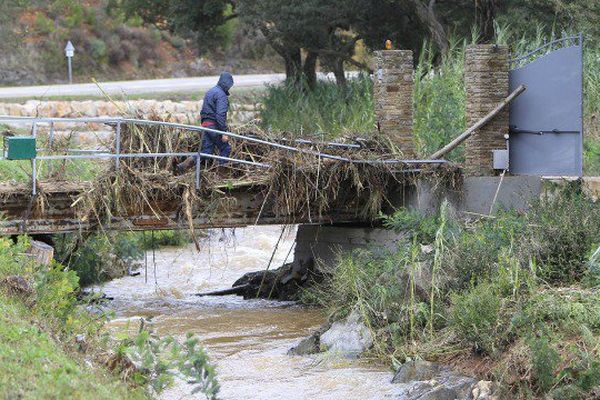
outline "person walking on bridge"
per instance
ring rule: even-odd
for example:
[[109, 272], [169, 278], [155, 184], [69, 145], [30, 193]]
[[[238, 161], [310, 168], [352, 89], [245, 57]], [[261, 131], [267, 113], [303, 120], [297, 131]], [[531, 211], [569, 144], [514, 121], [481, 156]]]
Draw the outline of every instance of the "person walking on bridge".
[[[228, 72], [222, 72], [219, 78], [217, 85], [211, 89], [205, 94], [200, 114], [201, 125], [204, 127], [224, 132], [228, 132], [227, 120], [227, 116], [229, 108], [229, 90], [233, 87], [234, 83], [232, 75]], [[231, 153], [231, 147], [227, 136], [214, 132], [204, 131], [202, 139], [201, 153], [208, 154], [213, 154], [216, 146], [221, 157], [229, 157]], [[195, 159], [191, 157], [177, 165], [177, 171], [181, 173], [193, 165]], [[225, 164], [227, 160], [219, 160], [219, 165]]]

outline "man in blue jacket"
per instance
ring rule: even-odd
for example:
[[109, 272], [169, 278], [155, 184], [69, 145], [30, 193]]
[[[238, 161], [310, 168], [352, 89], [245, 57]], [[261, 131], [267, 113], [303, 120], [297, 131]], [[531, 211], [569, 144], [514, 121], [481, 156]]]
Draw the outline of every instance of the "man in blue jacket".
[[[229, 91], [234, 83], [232, 75], [228, 72], [222, 72], [216, 86], [211, 89], [205, 94], [203, 103], [200, 114], [201, 124], [204, 127], [226, 132], [228, 131], [227, 122], [227, 115], [229, 107]], [[215, 147], [218, 149], [220, 157], [229, 157], [231, 152], [231, 147], [228, 141], [228, 137], [218, 133], [205, 131], [203, 132], [201, 152], [207, 154], [213, 154]], [[194, 158], [190, 158], [177, 165], [178, 172], [183, 172], [194, 164]], [[226, 160], [219, 160], [220, 165], [226, 164]]]

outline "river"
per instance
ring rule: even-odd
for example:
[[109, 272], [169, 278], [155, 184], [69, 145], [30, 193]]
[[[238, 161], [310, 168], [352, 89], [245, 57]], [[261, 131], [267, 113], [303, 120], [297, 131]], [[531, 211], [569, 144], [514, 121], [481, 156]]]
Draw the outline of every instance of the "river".
[[[193, 294], [203, 291], [227, 288], [244, 273], [264, 269], [268, 264], [281, 232], [281, 226], [267, 226], [230, 230], [212, 230], [201, 243], [202, 250], [198, 253], [193, 245], [182, 248], [164, 248], [156, 251], [154, 262], [152, 253], [148, 252], [148, 273], [114, 280], [98, 288], [114, 299], [109, 306], [116, 316], [108, 325], [113, 332], [138, 326], [141, 316], [149, 320], [148, 324], [156, 333], [183, 337], [189, 332], [200, 338], [217, 368], [218, 379], [221, 385], [220, 399], [242, 400], [247, 399], [291, 400], [300, 399], [391, 399], [398, 388], [390, 383], [392, 375], [389, 370], [364, 363], [324, 355], [304, 356], [288, 356], [287, 351], [321, 324], [324, 318], [318, 310], [304, 308], [295, 304], [261, 300], [244, 300], [238, 296], [198, 297]], [[276, 268], [282, 265], [294, 243], [295, 229], [282, 237], [270, 268]], [[161, 399], [191, 399], [190, 387], [181, 382], [161, 394]]]

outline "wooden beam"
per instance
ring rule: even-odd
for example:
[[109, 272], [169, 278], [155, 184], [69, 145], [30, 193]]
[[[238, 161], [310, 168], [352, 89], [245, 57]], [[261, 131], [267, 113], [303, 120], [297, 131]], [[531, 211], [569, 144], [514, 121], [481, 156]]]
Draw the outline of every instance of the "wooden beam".
[[473, 125], [466, 130], [448, 144], [430, 156], [429, 159], [439, 159], [454, 149], [467, 139], [479, 129], [484, 126], [517, 97], [526, 90], [526, 85], [520, 85], [511, 93], [489, 113], [479, 120]]

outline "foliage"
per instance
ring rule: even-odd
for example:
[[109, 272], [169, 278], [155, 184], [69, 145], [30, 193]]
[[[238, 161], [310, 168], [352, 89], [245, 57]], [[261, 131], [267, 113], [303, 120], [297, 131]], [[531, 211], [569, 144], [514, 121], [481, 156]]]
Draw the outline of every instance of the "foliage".
[[74, 347], [74, 335], [82, 335], [90, 344], [95, 342], [100, 322], [80, 308], [74, 296], [78, 288], [77, 277], [73, 271], [64, 271], [60, 265], [54, 263], [48, 267], [36, 265], [25, 253], [29, 245], [28, 238], [20, 237], [17, 244], [12, 244], [7, 238], [0, 238], [0, 280], [16, 275], [23, 277], [34, 289], [33, 294], [12, 295], [4, 286], [0, 287], [0, 398], [86, 398], [90, 396], [100, 399], [138, 399], [147, 398], [143, 391], [131, 389], [101, 368], [89, 368]]
[[478, 285], [472, 289], [463, 293], [455, 294], [451, 297], [452, 301], [452, 310], [450, 322], [460, 337], [471, 345], [475, 351], [487, 354], [493, 354], [506, 344], [507, 336], [508, 321], [500, 316], [502, 298], [497, 287], [490, 283], [486, 282]]
[[67, 234], [57, 238], [56, 245], [57, 259], [61, 260], [67, 268], [77, 273], [83, 286], [102, 282], [110, 278], [120, 277], [126, 273], [133, 261], [141, 259], [143, 255], [141, 244], [136, 234], [130, 233], [113, 233], [101, 233], [83, 237], [78, 234]]
[[[90, 368], [77, 352], [88, 353], [86, 360], [94, 359], [104, 361], [107, 343], [101, 329], [104, 318], [89, 314], [77, 299], [79, 288], [77, 274], [54, 262], [49, 266], [40, 266], [25, 254], [29, 244], [28, 237], [20, 237], [17, 244], [12, 244], [8, 239], [0, 238], [0, 283], [8, 276], [20, 275], [33, 289], [32, 293], [15, 294], [6, 288], [4, 282], [0, 284], [0, 397], [49, 398], [147, 398], [146, 388], [152, 393], [158, 393], [166, 388], [175, 377], [192, 381], [195, 393], [202, 393], [209, 399], [215, 399], [219, 389], [214, 370], [204, 349], [199, 346], [199, 340], [190, 335], [181, 345], [171, 337], [159, 338], [142, 329], [135, 338], [124, 337], [117, 345], [117, 359], [128, 357], [128, 367], [135, 369], [132, 375], [123, 374], [129, 384], [140, 388], [129, 387], [110, 374], [102, 367]], [[75, 336], [83, 338], [83, 344], [75, 345]]]
[[[436, 54], [431, 42], [424, 42], [423, 47], [420, 53], [415, 73], [413, 94], [414, 116], [414, 133], [418, 153], [424, 156], [430, 155], [454, 139], [465, 128], [465, 92], [463, 79], [465, 43], [452, 40], [449, 50], [439, 61], [435, 62]], [[460, 146], [452, 155], [452, 160], [460, 161], [464, 160], [463, 150]]]
[[227, 33], [221, 27], [228, 23], [232, 14], [232, 6], [236, 3], [226, 0], [184, 0], [167, 2], [159, 0], [112, 0], [108, 6], [115, 11], [123, 11], [127, 17], [131, 18], [137, 16], [141, 17], [145, 22], [157, 25], [166, 25], [174, 33], [193, 38], [202, 53], [214, 46], [219, 46], [220, 42], [227, 38]]
[[85, 236], [78, 234], [67, 234], [55, 237], [57, 258], [71, 270], [75, 271], [79, 277], [82, 286], [100, 283], [106, 280], [122, 276], [130, 269], [133, 264], [142, 258], [146, 250], [158, 249], [162, 246], [183, 246], [190, 242], [189, 234], [181, 230], [174, 231], [169, 230], [153, 232], [103, 232]]
[[322, 139], [327, 139], [347, 133], [360, 134], [372, 131], [374, 124], [372, 98], [372, 83], [369, 77], [363, 75], [355, 80], [349, 81], [347, 88], [342, 88], [329, 81], [319, 82], [313, 91], [300, 91], [293, 85], [269, 86], [263, 101], [263, 108], [261, 112], [261, 122], [264, 129], [287, 133], [293, 136], [312, 137]]
[[142, 386], [149, 385], [155, 393], [161, 393], [177, 378], [184, 380], [193, 385], [192, 394], [201, 393], [209, 400], [215, 400], [220, 389], [214, 368], [210, 363], [206, 350], [199, 346], [199, 340], [189, 333], [182, 345], [171, 337], [161, 338], [144, 329], [142, 324], [139, 332], [135, 337], [123, 339], [119, 345], [118, 357], [122, 359], [125, 357], [135, 365], [135, 371], [130, 379]]
[[303, 296], [304, 301], [323, 306], [334, 320], [358, 307], [376, 339], [374, 354], [394, 360], [422, 358], [452, 363], [459, 352], [482, 356], [490, 366], [487, 379], [499, 380], [510, 399], [549, 393], [582, 397], [592, 392], [600, 358], [598, 336], [600, 332], [600, 293], [597, 288], [597, 228], [600, 224], [600, 205], [585, 198], [570, 184], [562, 189], [553, 188], [540, 203], [532, 205], [527, 213], [499, 212], [487, 218], [459, 219], [444, 206], [437, 216], [423, 216], [403, 210], [385, 219], [385, 225], [399, 232], [398, 249], [388, 254], [376, 248], [340, 258], [338, 265], [327, 274], [323, 283], [307, 291]]

